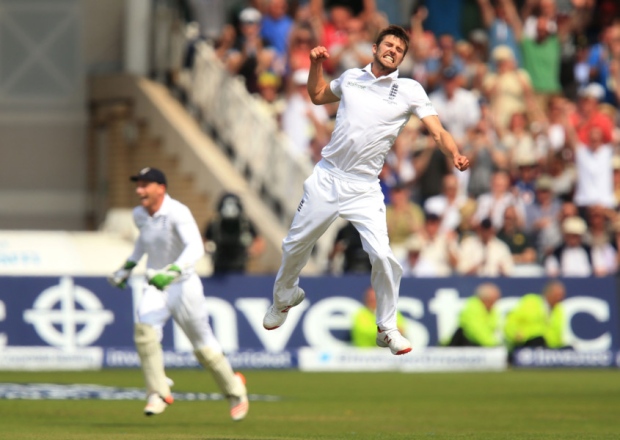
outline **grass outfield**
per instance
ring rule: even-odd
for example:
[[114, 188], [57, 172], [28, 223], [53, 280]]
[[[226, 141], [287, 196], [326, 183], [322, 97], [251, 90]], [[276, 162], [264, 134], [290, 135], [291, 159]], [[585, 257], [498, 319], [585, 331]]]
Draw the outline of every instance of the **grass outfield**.
[[[0, 439], [85, 439], [148, 440], [171, 439], [486, 439], [620, 439], [620, 372], [615, 370], [540, 370], [497, 373], [384, 374], [380, 373], [302, 373], [295, 371], [249, 371], [245, 373], [250, 393], [281, 396], [282, 400], [274, 402], [252, 401], [248, 418], [236, 424], [229, 420], [227, 403], [222, 401], [178, 401], [162, 415], [147, 418], [142, 413], [143, 401], [63, 400], [0, 400]], [[128, 387], [142, 387], [141, 373], [137, 370], [106, 370], [99, 372], [62, 372], [40, 373], [0, 372], [0, 383], [81, 383]], [[169, 370], [176, 383], [174, 391], [215, 392], [215, 386], [210, 376], [199, 370]]]

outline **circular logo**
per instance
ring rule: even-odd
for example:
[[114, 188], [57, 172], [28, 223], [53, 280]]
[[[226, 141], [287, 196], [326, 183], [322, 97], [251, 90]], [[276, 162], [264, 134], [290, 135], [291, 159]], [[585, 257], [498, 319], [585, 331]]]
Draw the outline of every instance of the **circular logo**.
[[84, 287], [75, 286], [71, 277], [63, 277], [58, 285], [46, 289], [37, 297], [32, 308], [24, 311], [24, 320], [28, 323], [33, 324], [37, 333], [43, 340], [51, 345], [67, 349], [87, 346], [98, 339], [106, 326], [114, 321], [113, 313], [104, 309], [100, 301], [94, 293]]

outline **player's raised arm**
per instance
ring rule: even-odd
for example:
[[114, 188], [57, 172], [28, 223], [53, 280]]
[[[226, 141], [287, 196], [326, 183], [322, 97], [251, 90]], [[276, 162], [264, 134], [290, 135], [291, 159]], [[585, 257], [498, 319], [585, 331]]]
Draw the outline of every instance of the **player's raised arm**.
[[452, 160], [456, 168], [463, 171], [470, 167], [469, 161], [466, 156], [461, 155], [455, 142], [451, 135], [447, 132], [441, 123], [439, 117], [434, 115], [430, 115], [422, 118], [421, 120], [443, 153]]
[[329, 54], [324, 46], [317, 46], [310, 51], [310, 56], [311, 64], [307, 87], [311, 100], [315, 104], [320, 105], [339, 101], [340, 98], [331, 91], [329, 84], [325, 79], [323, 75], [323, 70], [322, 63], [329, 58]]

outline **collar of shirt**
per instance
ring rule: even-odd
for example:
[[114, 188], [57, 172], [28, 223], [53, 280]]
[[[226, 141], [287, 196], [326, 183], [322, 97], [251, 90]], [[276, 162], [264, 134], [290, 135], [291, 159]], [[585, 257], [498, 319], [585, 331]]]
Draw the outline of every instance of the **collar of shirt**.
[[170, 210], [170, 201], [171, 199], [169, 195], [165, 194], [163, 202], [159, 210], [153, 214], [153, 218], [168, 214]]
[[384, 79], [386, 78], [397, 79], [399, 75], [399, 70], [397, 69], [393, 72], [387, 75], [377, 78], [372, 72], [372, 62], [365, 66], [365, 67], [361, 69], [371, 75], [373, 79], [378, 80]]

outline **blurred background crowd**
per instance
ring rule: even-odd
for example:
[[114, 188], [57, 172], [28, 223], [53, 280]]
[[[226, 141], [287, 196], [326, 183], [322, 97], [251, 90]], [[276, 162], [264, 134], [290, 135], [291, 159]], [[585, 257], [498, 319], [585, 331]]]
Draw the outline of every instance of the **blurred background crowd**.
[[[347, 69], [363, 67], [372, 61], [372, 45], [379, 30], [391, 23], [403, 26], [410, 34], [410, 49], [398, 72], [423, 84], [443, 123], [472, 163], [471, 170], [459, 174], [439, 151], [417, 120], [410, 120], [396, 140], [380, 176], [385, 195], [390, 241], [408, 276], [447, 276], [457, 274], [487, 276], [604, 276], [618, 272], [620, 234], [620, 137], [618, 107], [620, 100], [620, 3], [614, 0], [250, 0], [244, 1], [182, 0], [187, 22], [196, 22], [195, 41], [208, 41], [230, 73], [242, 77], [248, 92], [256, 96], [288, 136], [290, 150], [315, 164], [333, 129], [337, 105], [314, 106], [306, 93], [310, 48], [323, 44], [331, 55], [324, 67], [329, 77], [336, 78]], [[370, 272], [370, 266], [355, 229], [347, 224], [339, 230], [329, 257], [328, 273]], [[185, 65], [192, 65], [192, 46], [186, 53]]]

